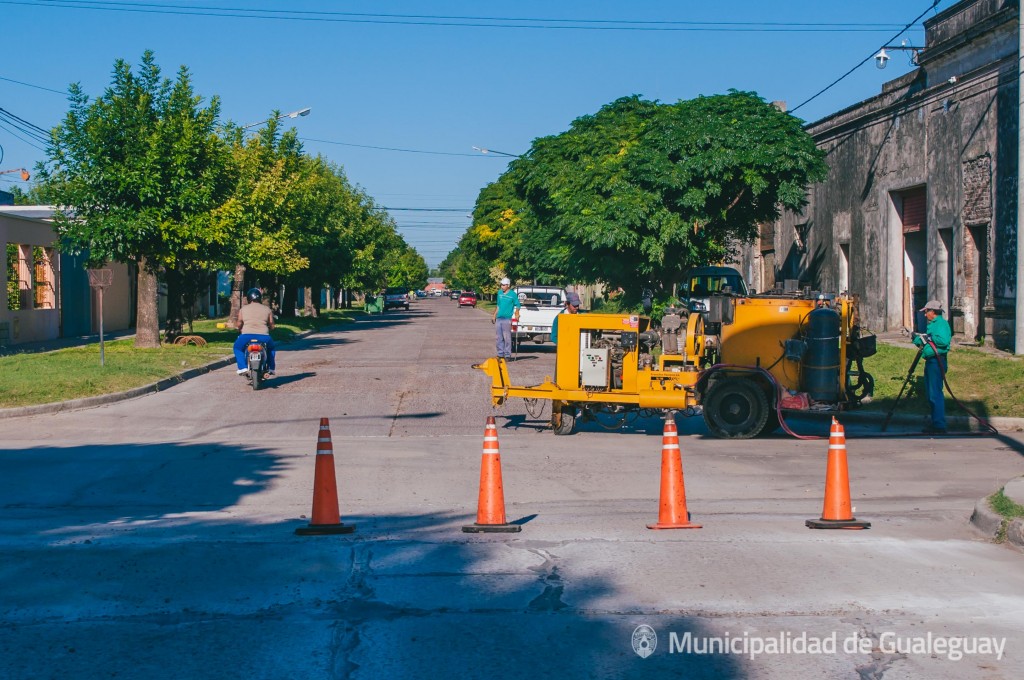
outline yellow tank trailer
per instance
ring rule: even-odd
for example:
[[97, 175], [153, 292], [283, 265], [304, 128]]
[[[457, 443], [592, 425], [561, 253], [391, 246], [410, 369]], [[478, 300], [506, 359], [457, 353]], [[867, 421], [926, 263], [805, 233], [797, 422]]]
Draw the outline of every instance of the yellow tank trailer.
[[776, 430], [783, 410], [844, 410], [870, 398], [874, 381], [863, 369], [861, 359], [874, 354], [875, 336], [862, 334], [856, 323], [856, 300], [843, 296], [823, 303], [816, 295], [804, 297], [766, 295], [751, 297], [716, 295], [711, 297], [706, 312], [667, 308], [657, 329], [647, 316], [612, 314], [561, 315], [559, 321], [555, 375], [534, 386], [514, 386], [505, 361], [495, 357], [475, 366], [491, 377], [491, 398], [496, 407], [512, 397], [551, 401], [551, 425], [555, 434], [571, 434], [578, 419], [594, 419], [605, 425], [620, 425], [641, 412], [681, 411], [693, 416], [700, 410], [712, 434], [727, 438], [748, 438]]

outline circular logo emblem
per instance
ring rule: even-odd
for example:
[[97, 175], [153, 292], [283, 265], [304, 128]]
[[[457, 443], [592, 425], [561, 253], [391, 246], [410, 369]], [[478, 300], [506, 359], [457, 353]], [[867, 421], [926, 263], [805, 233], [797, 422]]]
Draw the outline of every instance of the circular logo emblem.
[[637, 655], [642, 658], [646, 658], [654, 652], [657, 646], [657, 636], [653, 628], [645, 624], [636, 627], [632, 635], [632, 646]]

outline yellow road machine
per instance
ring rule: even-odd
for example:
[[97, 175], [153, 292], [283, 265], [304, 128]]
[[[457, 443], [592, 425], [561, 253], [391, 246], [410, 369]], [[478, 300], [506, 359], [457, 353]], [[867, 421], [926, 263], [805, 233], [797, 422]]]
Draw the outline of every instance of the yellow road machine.
[[523, 397], [532, 412], [538, 400], [551, 401], [551, 426], [555, 434], [572, 434], [578, 419], [593, 420], [612, 429], [637, 416], [672, 410], [695, 416], [701, 410], [710, 431], [717, 437], [742, 439], [769, 433], [779, 427], [783, 411], [841, 411], [871, 399], [874, 379], [863, 370], [862, 360], [875, 353], [875, 335], [863, 334], [857, 324], [856, 300], [844, 295], [828, 300], [809, 293], [800, 295], [711, 295], [705, 312], [668, 307], [656, 328], [648, 316], [621, 314], [564, 314], [559, 317], [555, 375], [534, 386], [514, 386], [505, 361], [495, 357], [475, 366], [491, 377], [491, 399], [496, 407], [512, 397]]

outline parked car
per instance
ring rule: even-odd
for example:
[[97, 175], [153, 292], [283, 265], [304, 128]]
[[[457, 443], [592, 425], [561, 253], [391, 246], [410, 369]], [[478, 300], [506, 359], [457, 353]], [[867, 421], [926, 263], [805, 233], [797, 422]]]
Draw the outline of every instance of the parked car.
[[705, 266], [691, 269], [685, 273], [680, 286], [680, 297], [687, 305], [691, 311], [707, 312], [709, 308], [709, 302], [711, 294], [730, 293], [745, 297], [748, 293], [745, 282], [740, 272], [733, 268], [721, 266]]
[[423, 290], [417, 290], [416, 289], [415, 294], [417, 298], [424, 298], [428, 297], [427, 293]]
[[450, 299], [454, 301], [458, 301], [460, 295], [461, 295], [462, 291], [460, 290], [452, 290], [450, 294]]
[[477, 302], [477, 296], [475, 292], [470, 290], [462, 291], [462, 292], [459, 296], [458, 301], [459, 307], [468, 305], [469, 306], [475, 307]]
[[447, 295], [447, 291], [443, 289], [433, 289], [432, 293], [433, 297], [443, 297]]
[[406, 311], [410, 309], [408, 294], [408, 289], [401, 287], [390, 287], [385, 289], [384, 298], [384, 311], [393, 308], [404, 308]]
[[515, 291], [521, 303], [519, 321], [513, 334], [517, 341], [522, 342], [530, 340], [538, 344], [550, 341], [551, 328], [555, 317], [563, 311], [566, 293], [563, 288], [548, 286], [539, 286], [525, 285], [517, 287]]

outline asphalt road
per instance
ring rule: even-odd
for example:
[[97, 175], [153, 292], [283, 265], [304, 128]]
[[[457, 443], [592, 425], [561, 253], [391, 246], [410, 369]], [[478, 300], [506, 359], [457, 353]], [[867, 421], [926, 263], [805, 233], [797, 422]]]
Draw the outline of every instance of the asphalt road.
[[[428, 298], [406, 312], [392, 312], [296, 343], [278, 356], [279, 378], [256, 394], [228, 367], [154, 395], [85, 411], [0, 420], [0, 678], [625, 678], [1024, 678], [1024, 554], [979, 537], [966, 521], [975, 502], [1024, 470], [1024, 442], [1019, 434], [997, 438], [857, 438], [871, 427], [852, 427], [849, 445], [854, 512], [873, 524], [868, 531], [812, 531], [803, 522], [821, 515], [826, 443], [780, 437], [738, 443], [709, 439], [699, 419], [680, 419], [689, 511], [704, 529], [654, 532], [644, 527], [657, 519], [661, 423], [651, 418], [615, 433], [591, 424], [572, 437], [555, 437], [517, 401], [492, 412], [483, 375], [469, 366], [493, 353], [493, 327], [486, 312]], [[474, 520], [484, 420], [497, 415], [508, 515], [524, 525], [520, 534], [477, 536], [459, 530]], [[297, 537], [293, 530], [308, 523], [318, 420], [330, 418], [343, 520], [358, 527], [351, 536]], [[535, 382], [554, 369], [551, 348], [529, 346], [511, 368], [514, 381]], [[644, 623], [658, 634], [657, 648], [647, 659], [633, 652], [630, 636]], [[947, 646], [968, 645], [962, 658]]]

